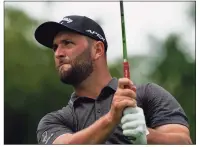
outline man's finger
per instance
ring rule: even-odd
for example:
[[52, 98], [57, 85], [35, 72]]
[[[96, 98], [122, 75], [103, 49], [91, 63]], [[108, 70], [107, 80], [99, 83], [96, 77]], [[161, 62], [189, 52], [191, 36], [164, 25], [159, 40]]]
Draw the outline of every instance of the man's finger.
[[130, 89], [121, 89], [123, 90], [119, 89], [120, 91], [118, 94], [122, 96], [126, 96], [131, 98], [136, 99], [136, 93]]
[[126, 78], [120, 78], [118, 81], [118, 88], [124, 89], [126, 87], [124, 86], [132, 87], [133, 83], [130, 79]]

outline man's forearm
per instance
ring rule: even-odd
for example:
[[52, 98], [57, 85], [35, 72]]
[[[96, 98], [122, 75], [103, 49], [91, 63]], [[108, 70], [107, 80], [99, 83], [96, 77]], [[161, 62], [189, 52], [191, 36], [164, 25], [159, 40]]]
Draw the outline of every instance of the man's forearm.
[[183, 144], [192, 144], [190, 137], [189, 138], [186, 134], [170, 133], [163, 133], [153, 129], [149, 128], [148, 127], [149, 133], [149, 135], [147, 135], [147, 143], [150, 144], [180, 144], [178, 145]]
[[115, 126], [111, 120], [108, 115], [106, 115], [102, 117], [90, 126], [89, 127], [82, 130], [76, 133], [75, 133], [69, 137], [66, 137], [66, 140], [62, 143], [65, 144], [101, 144], [105, 142], [109, 136], [111, 132]]

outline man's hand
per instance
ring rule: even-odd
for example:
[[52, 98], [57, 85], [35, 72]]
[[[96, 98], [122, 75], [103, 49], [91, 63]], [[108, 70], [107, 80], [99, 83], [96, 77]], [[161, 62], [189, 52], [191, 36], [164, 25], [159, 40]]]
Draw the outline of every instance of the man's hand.
[[133, 85], [132, 81], [127, 78], [120, 78], [118, 82], [118, 87], [113, 98], [110, 111], [108, 113], [109, 116], [111, 121], [116, 124], [120, 123], [120, 121], [122, 117], [123, 112], [126, 107], [135, 107], [136, 105], [136, 95], [134, 91], [130, 89], [126, 88], [127, 87], [132, 87]]
[[133, 144], [147, 144], [147, 140], [146, 135], [149, 133], [147, 129], [144, 115], [143, 111], [144, 110], [138, 107], [128, 107], [130, 108], [126, 108], [123, 113], [124, 116], [122, 117], [121, 121], [123, 132], [123, 134], [129, 138]]

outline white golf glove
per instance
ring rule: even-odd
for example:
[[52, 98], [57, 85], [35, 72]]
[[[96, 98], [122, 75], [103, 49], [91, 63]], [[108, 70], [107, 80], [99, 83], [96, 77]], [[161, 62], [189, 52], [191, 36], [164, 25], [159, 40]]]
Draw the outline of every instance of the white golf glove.
[[134, 107], [129, 107], [124, 110], [122, 119], [121, 120], [122, 127], [123, 131], [123, 134], [128, 137], [133, 144], [147, 144], [147, 140], [146, 135], [150, 134], [149, 133], [148, 129], [147, 129], [144, 115], [143, 111], [144, 110], [138, 107], [132, 108]]

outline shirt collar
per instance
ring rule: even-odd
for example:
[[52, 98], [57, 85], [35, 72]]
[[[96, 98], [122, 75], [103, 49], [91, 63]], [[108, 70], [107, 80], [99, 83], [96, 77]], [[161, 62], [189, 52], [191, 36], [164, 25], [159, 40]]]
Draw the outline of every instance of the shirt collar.
[[111, 88], [115, 91], [117, 90], [118, 83], [118, 79], [114, 77], [114, 78], [111, 79], [111, 80], [106, 87], [110, 87]]
[[[112, 78], [109, 82], [103, 89], [107, 87], [110, 88], [115, 91], [117, 90], [118, 83], [118, 79], [114, 77], [115, 78]], [[68, 104], [72, 104], [73, 106], [73, 104], [76, 100], [80, 98], [79, 95], [78, 97], [74, 91], [71, 95], [71, 97]]]

